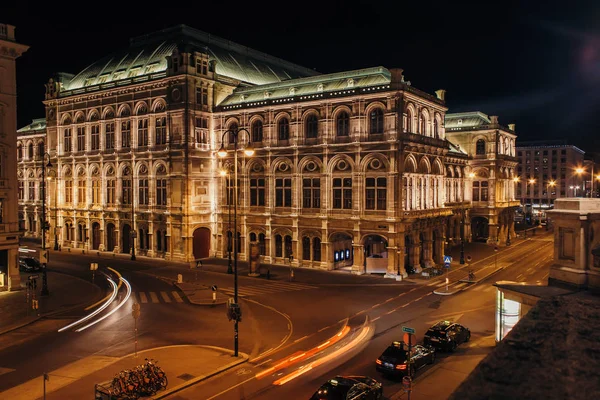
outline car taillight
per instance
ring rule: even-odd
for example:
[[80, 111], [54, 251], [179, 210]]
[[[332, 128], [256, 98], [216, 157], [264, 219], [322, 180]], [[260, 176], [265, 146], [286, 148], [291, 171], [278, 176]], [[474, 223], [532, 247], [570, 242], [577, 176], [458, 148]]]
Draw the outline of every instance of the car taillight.
[[376, 361], [377, 364], [381, 365], [382, 363], [382, 361], [378, 359]]
[[396, 365], [395, 369], [401, 370], [405, 370], [406, 368], [406, 364], [399, 364], [397, 365]]

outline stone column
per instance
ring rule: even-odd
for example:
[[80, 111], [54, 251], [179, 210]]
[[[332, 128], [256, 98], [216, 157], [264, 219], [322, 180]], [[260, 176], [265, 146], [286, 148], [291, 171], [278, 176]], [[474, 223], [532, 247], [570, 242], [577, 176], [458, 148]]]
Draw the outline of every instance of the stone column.
[[419, 234], [413, 234], [413, 245], [410, 251], [410, 261], [411, 265], [416, 273], [420, 273], [422, 270], [420, 263], [421, 244]]
[[355, 274], [361, 275], [366, 273], [366, 270], [364, 254], [364, 245], [360, 244], [356, 244], [356, 241], [353, 245], [353, 261], [352, 272]]

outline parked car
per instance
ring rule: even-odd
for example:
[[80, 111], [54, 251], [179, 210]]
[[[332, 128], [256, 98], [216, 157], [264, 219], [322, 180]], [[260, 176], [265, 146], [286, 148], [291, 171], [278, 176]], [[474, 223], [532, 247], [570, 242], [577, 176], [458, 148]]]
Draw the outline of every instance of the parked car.
[[19, 267], [20, 271], [28, 272], [32, 272], [39, 271], [41, 268], [41, 264], [39, 260], [37, 258], [33, 257], [20, 257], [19, 260]]
[[448, 351], [454, 351], [459, 344], [470, 341], [471, 331], [466, 327], [460, 324], [448, 321], [440, 321], [428, 329], [424, 337], [424, 344], [430, 346], [434, 347], [437, 349]]
[[[407, 375], [409, 370], [408, 363], [408, 346], [401, 342], [396, 341], [387, 347], [381, 355], [376, 361], [376, 370], [384, 375], [397, 376]], [[410, 367], [410, 375], [413, 377], [416, 371], [429, 364], [433, 364], [435, 360], [435, 348], [429, 346], [417, 345], [411, 346]]]
[[349, 399], [372, 400], [383, 399], [383, 388], [381, 383], [370, 377], [366, 376], [337, 376], [325, 382], [313, 395], [309, 400], [345, 400]]

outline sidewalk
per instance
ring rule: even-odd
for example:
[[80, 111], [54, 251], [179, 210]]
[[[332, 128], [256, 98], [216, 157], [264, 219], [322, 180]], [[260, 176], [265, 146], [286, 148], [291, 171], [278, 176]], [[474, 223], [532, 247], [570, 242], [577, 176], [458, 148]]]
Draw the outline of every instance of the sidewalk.
[[[130, 354], [124, 357], [90, 356], [48, 373], [49, 379], [46, 383], [46, 399], [91, 399], [97, 383], [109, 388], [113, 377], [122, 370], [131, 369], [140, 364], [144, 364], [145, 358], [154, 359], [166, 374], [168, 381], [167, 389], [153, 396], [143, 398], [160, 399], [247, 361], [249, 356], [241, 352], [235, 359], [231, 350], [210, 346], [188, 345], [168, 346], [138, 351], [137, 356]], [[43, 398], [43, 377], [41, 376], [1, 393], [0, 398], [15, 400], [27, 400]]]
[[[102, 289], [83, 279], [57, 272], [47, 271], [49, 296], [40, 297], [40, 293], [42, 285], [42, 273], [38, 272], [31, 274], [22, 274], [21, 290], [0, 292], [0, 328], [0, 335], [32, 323], [42, 318], [92, 303], [101, 299], [103, 295]], [[31, 300], [28, 304], [26, 285], [28, 275], [38, 275], [35, 297], [39, 302], [39, 309], [35, 311], [31, 309]]]

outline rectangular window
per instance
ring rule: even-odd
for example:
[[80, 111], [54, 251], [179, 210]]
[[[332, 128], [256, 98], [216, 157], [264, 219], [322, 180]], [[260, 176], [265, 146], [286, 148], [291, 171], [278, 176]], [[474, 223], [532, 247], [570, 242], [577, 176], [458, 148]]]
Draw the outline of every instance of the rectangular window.
[[275, 206], [278, 207], [291, 207], [292, 203], [291, 178], [280, 178], [275, 181], [275, 192], [276, 197]]
[[18, 199], [20, 200], [24, 200], [24, 183], [23, 181], [19, 181], [18, 184]]
[[474, 181], [473, 183], [472, 196], [472, 201], [479, 201], [479, 192], [480, 186], [478, 181]]
[[100, 126], [98, 125], [93, 125], [91, 128], [91, 149], [92, 151], [97, 150], [99, 150], [100, 146]]
[[196, 73], [199, 74], [207, 75], [208, 69], [208, 63], [206, 60], [196, 59]]
[[78, 203], [80, 206], [86, 204], [86, 183], [85, 179], [79, 179], [78, 182]]
[[208, 119], [203, 117], [196, 117], [195, 119], [196, 137], [196, 143], [205, 144], [209, 143], [208, 142]]
[[77, 151], [85, 151], [85, 127], [78, 127], [77, 130]]
[[333, 181], [333, 208], [338, 209], [352, 209], [352, 178], [334, 178]]
[[250, 179], [250, 206], [265, 206], [265, 178], [256, 178], [254, 179]]
[[166, 118], [164, 117], [159, 117], [161, 118], [156, 118], [155, 130], [156, 138], [155, 144], [158, 145], [162, 145], [166, 144]]
[[34, 201], [35, 199], [35, 182], [30, 182], [32, 181], [28, 182], [28, 197], [30, 201]]
[[148, 179], [139, 179], [138, 192], [138, 201], [139, 205], [148, 205], [149, 203], [149, 194], [148, 183]]
[[67, 180], [66, 182], [65, 180], [65, 203], [70, 204], [71, 204], [73, 200], [72, 197], [73, 197], [72, 182], [71, 180]]
[[[232, 178], [227, 178], [227, 193], [226, 204], [228, 205], [232, 205], [231, 199], [233, 198], [234, 192], [234, 183]], [[238, 178], [237, 185], [237, 195], [236, 197], [238, 206], [240, 203], [240, 181]]]
[[128, 180], [122, 180], [122, 204], [131, 204], [131, 180], [127, 179]]
[[131, 145], [131, 125], [130, 121], [123, 121], [121, 125], [121, 147], [124, 148], [129, 148]]
[[140, 147], [144, 147], [148, 146], [148, 119], [142, 119], [138, 121], [138, 141], [137, 146]]
[[64, 137], [63, 144], [64, 152], [71, 152], [72, 150], [72, 141], [71, 130], [72, 129], [69, 128], [65, 129], [63, 139]]
[[196, 103], [199, 105], [204, 106], [208, 105], [208, 89], [204, 87], [198, 87], [200, 88], [196, 88]]
[[166, 206], [167, 202], [167, 183], [166, 179], [157, 179], [156, 182], [156, 205], [161, 206]]
[[320, 178], [308, 178], [303, 180], [303, 208], [311, 208], [320, 209]]
[[105, 149], [114, 149], [114, 141], [115, 127], [114, 123], [107, 123], [105, 126]]
[[483, 181], [482, 183], [481, 181], [481, 201], [488, 201], [488, 183], [487, 181]]
[[95, 205], [99, 205], [100, 203], [101, 184], [101, 180], [93, 180], [92, 183], [92, 203]]
[[106, 203], [109, 205], [114, 205], [116, 202], [115, 189], [115, 185], [116, 181], [114, 180], [108, 180], [106, 183]]
[[385, 178], [366, 178], [365, 195], [365, 208], [368, 210], [385, 210], [387, 207], [386, 203], [387, 197], [387, 189], [386, 191], [387, 179]]

